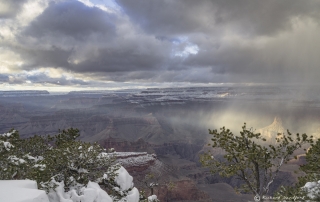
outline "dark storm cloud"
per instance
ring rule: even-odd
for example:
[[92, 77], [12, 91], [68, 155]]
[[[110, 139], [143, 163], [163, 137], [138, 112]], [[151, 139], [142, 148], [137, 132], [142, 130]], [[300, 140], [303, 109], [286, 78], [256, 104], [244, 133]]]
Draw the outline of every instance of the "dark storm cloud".
[[[9, 35], [4, 32], [0, 32], [0, 43], [22, 60], [22, 64], [11, 68], [17, 70], [21, 69], [29, 71], [39, 68], [57, 68], [72, 72], [94, 80], [108, 81], [167, 82], [272, 82], [315, 82], [320, 75], [319, 65], [320, 39], [318, 35], [320, 31], [320, 2], [316, 0], [303, 1], [299, 0], [270, 0], [266, 1], [238, 0], [204, 0], [200, 1], [188, 0], [165, 0], [161, 1], [153, 0], [137, 0], [133, 1], [117, 0], [120, 10], [104, 10], [98, 7], [86, 5], [78, 1], [57, 1], [49, 4], [47, 8], [27, 25], [16, 29], [15, 37], [16, 43], [7, 40]], [[44, 73], [43, 77], [31, 78], [32, 82], [57, 82]], [[59, 85], [72, 85], [69, 80], [62, 80]], [[21, 76], [21, 83], [29, 79]], [[86, 85], [81, 79], [77, 84]]]
[[290, 28], [290, 18], [293, 16], [308, 16], [319, 17], [318, 14], [320, 7], [318, 0], [303, 1], [297, 0], [270, 0], [266, 1], [238, 0], [203, 0], [199, 1], [187, 0], [178, 0], [174, 1], [168, 0], [161, 1], [153, 0], [148, 1], [144, 0], [129, 1], [123, 0], [117, 0], [118, 4], [122, 7], [129, 16], [145, 30], [155, 35], [162, 36], [187, 34], [196, 32], [203, 33], [209, 33], [213, 31], [217, 31], [223, 26], [234, 26], [242, 35], [268, 35], [276, 33], [281, 30]]
[[317, 56], [320, 50], [320, 40], [316, 34], [320, 31], [320, 27], [314, 23], [309, 23], [301, 23], [291, 32], [285, 32], [284, 34], [274, 38], [265, 38], [254, 40], [247, 40], [244, 42], [236, 40], [232, 40], [221, 45], [215, 48], [206, 47], [208, 51], [201, 51], [195, 56], [189, 57], [184, 63], [189, 66], [210, 66], [213, 73], [221, 75], [228, 75], [229, 82], [281, 82], [292, 82], [296, 83], [305, 82], [310, 83], [315, 82], [319, 82], [320, 71], [319, 66], [320, 62], [320, 58]]
[[27, 62], [24, 66], [27, 69], [34, 69], [34, 67], [42, 67], [40, 66], [49, 67], [67, 67], [69, 66], [68, 59], [72, 51], [73, 50], [64, 50], [60, 48], [53, 46], [51, 48], [47, 50], [39, 49], [31, 49], [15, 50], [20, 52], [23, 57]]
[[[178, 36], [187, 36], [189, 41], [199, 46], [199, 52], [195, 55], [191, 55], [178, 64], [172, 63], [171, 69], [197, 70], [203, 72], [202, 68], [211, 68], [212, 81], [217, 82], [221, 81], [217, 77], [224, 78], [226, 82], [315, 82], [320, 74], [318, 67], [319, 59], [314, 55], [320, 51], [320, 40], [316, 36], [314, 27], [319, 27], [319, 21], [320, 2], [313, 0], [309, 1], [289, 0], [252, 1], [248, 0], [243, 1], [233, 0], [227, 1], [223, 0], [201, 1], [183, 0], [179, 1], [149, 1], [139, 0], [134, 2], [121, 0], [117, 0], [118, 3], [131, 18], [136, 23], [147, 32], [162, 40], [173, 40]], [[309, 19], [316, 23], [305, 27], [305, 31], [301, 33], [302, 27], [294, 21], [301, 21], [307, 25]], [[207, 82], [206, 76], [189, 78], [186, 74], [185, 76], [190, 81]], [[239, 39], [224, 40], [230, 33]], [[258, 43], [259, 37], [265, 37], [266, 42], [262, 45]], [[300, 32], [296, 35], [292, 32]], [[280, 35], [287, 35], [287, 38]], [[182, 78], [176, 76], [173, 78]]]
[[60, 37], [67, 36], [76, 38], [80, 40], [85, 39], [89, 35], [94, 33], [98, 33], [102, 34], [107, 38], [115, 35], [115, 27], [114, 23], [115, 19], [115, 16], [109, 14], [97, 8], [93, 7], [86, 7], [83, 3], [76, 1], [66, 1], [68, 2], [53, 3], [39, 16], [33, 21], [25, 31], [24, 35], [35, 37], [42, 37], [51, 36]]
[[0, 19], [3, 18], [10, 18], [14, 17], [18, 14], [21, 9], [21, 8], [23, 5], [27, 0], [1, 0], [0, 5], [1, 6], [0, 11]]
[[206, 10], [206, 8], [209, 4], [210, 7], [210, 2], [204, 2], [200, 3], [197, 1], [189, 1], [185, 3], [182, 1], [146, 1], [142, 0], [134, 1], [125, 1], [119, 0], [117, 2], [131, 18], [131, 19], [137, 23], [143, 28], [148, 31], [160, 37], [164, 37], [168, 35], [183, 34], [187, 34], [194, 31], [201, 31], [210, 29], [214, 23], [212, 20], [212, 14], [206, 16], [199, 14]]
[[112, 50], [108, 49], [102, 49], [98, 51], [100, 56], [91, 58], [81, 63], [77, 64], [73, 64], [71, 67], [72, 70], [80, 72], [129, 72], [141, 70], [161, 70], [161, 66], [163, 63], [164, 58], [162, 57], [162, 53], [159, 52], [159, 55], [154, 54], [150, 54], [146, 52], [141, 54], [137, 53], [134, 49], [119, 50], [115, 49]]
[[[28, 26], [20, 36], [19, 41], [26, 46], [24, 49], [15, 49], [27, 62], [24, 67], [30, 69], [37, 67], [59, 67], [77, 72], [108, 72], [125, 71], [148, 70], [160, 68], [163, 63], [169, 54], [168, 42], [161, 42], [153, 37], [144, 36], [143, 33], [136, 33], [128, 27], [126, 20], [121, 18], [113, 13], [108, 13], [96, 7], [89, 7], [76, 1], [52, 4]], [[125, 28], [117, 28], [115, 24], [125, 27]], [[128, 29], [123, 31], [122, 29]]]
[[32, 69], [36, 66], [41, 67], [61, 67], [65, 69], [83, 73], [88, 72], [130, 72], [140, 70], [155, 70], [160, 69], [164, 59], [161, 52], [157, 55], [146, 52], [142, 54], [135, 52], [135, 49], [127, 49], [123, 50], [111, 49], [98, 49], [98, 56], [93, 56], [77, 64], [70, 62], [70, 58], [71, 58], [74, 51], [73, 49], [67, 51], [57, 47], [53, 47], [48, 50], [30, 50], [24, 51], [23, 56], [29, 62], [23, 65], [28, 69]]

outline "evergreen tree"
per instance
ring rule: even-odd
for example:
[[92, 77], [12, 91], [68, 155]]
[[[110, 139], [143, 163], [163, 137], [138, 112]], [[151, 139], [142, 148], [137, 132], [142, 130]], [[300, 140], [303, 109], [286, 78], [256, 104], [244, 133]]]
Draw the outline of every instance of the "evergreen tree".
[[277, 145], [272, 145], [264, 146], [265, 139], [258, 132], [256, 135], [252, 129], [247, 129], [245, 123], [239, 136], [235, 136], [230, 130], [224, 127], [220, 129], [220, 133], [216, 130], [209, 130], [209, 132], [212, 136], [212, 147], [222, 148], [226, 153], [223, 159], [217, 159], [209, 152], [206, 153], [200, 156], [200, 160], [203, 166], [208, 167], [212, 173], [217, 173], [224, 177], [236, 176], [244, 182], [241, 187], [237, 188], [240, 192], [251, 193], [255, 195], [256, 199], [263, 201], [263, 196], [265, 196], [269, 193], [270, 187], [274, 180], [277, 176], [282, 165], [290, 160], [294, 151], [301, 147], [303, 144], [312, 142], [312, 135], [310, 139], [306, 134], [300, 135], [298, 133], [294, 139], [293, 136], [288, 130], [287, 135], [279, 133], [276, 139]]
[[96, 182], [108, 192], [113, 197], [114, 201], [122, 200], [128, 193], [131, 189], [125, 190], [121, 190], [119, 185], [115, 181], [118, 171], [121, 166], [115, 162], [115, 158], [112, 150], [108, 151], [104, 150], [98, 143], [89, 143], [76, 140], [80, 135], [78, 129], [70, 129], [59, 131], [58, 135], [52, 136], [35, 136], [24, 139], [20, 138], [18, 131], [12, 130], [10, 132], [0, 135], [0, 165], [1, 169], [0, 176], [0, 180], [25, 179], [29, 179], [37, 181], [39, 188], [47, 191], [54, 190], [62, 181], [65, 193], [72, 189], [79, 195], [81, 194], [81, 188], [85, 187], [89, 181]]
[[312, 144], [310, 148], [307, 152], [306, 154], [306, 158], [307, 164], [300, 166], [301, 170], [310, 175], [312, 175], [319, 179], [320, 179], [320, 139], [318, 139], [315, 144]]
[[12, 129], [8, 133], [0, 134], [0, 164], [1, 170], [0, 175], [0, 179], [10, 180], [13, 179], [25, 179], [30, 174], [31, 170], [36, 169], [34, 166], [36, 158], [23, 151], [22, 147], [25, 146], [20, 138], [18, 131]]

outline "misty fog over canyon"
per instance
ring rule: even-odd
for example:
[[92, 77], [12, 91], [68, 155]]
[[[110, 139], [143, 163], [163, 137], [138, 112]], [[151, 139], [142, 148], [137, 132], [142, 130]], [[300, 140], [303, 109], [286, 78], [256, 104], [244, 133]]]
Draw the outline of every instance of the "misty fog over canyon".
[[153, 88], [138, 90], [133, 89], [110, 91], [75, 91], [63, 94], [51, 94], [47, 91], [4, 91], [0, 92], [1, 121], [0, 130], [4, 132], [11, 128], [18, 129], [24, 138], [34, 134], [48, 134], [55, 133], [60, 129], [71, 127], [78, 127], [81, 131], [81, 138], [91, 141], [96, 141], [111, 137], [123, 138], [134, 142], [140, 138], [152, 143], [181, 142], [195, 141], [203, 144], [208, 134], [207, 130], [225, 126], [235, 133], [239, 131], [244, 122], [250, 127], [257, 130], [271, 124], [276, 116], [280, 118], [283, 129], [290, 129], [290, 131], [311, 134], [318, 134], [320, 127], [318, 111], [320, 106], [320, 90], [313, 88], [306, 89], [287, 86], [282, 87], [276, 86], [231, 86], [227, 87], [202, 87], [180, 88]]
[[[283, 133], [288, 129], [294, 133], [306, 133], [320, 138], [320, 96], [318, 88], [304, 87], [263, 85], [247, 86], [243, 85], [235, 86], [231, 86], [133, 89], [109, 91], [74, 91], [63, 94], [51, 94], [47, 91], [0, 91], [0, 129], [2, 134], [12, 128], [17, 129], [22, 137], [29, 137], [34, 135], [57, 134], [58, 130], [72, 127], [80, 129], [80, 140], [92, 142], [98, 142], [106, 148], [114, 147], [117, 151], [155, 153], [157, 157], [145, 157], [145, 153], [140, 157], [149, 159], [135, 166], [127, 168], [136, 179], [142, 178], [145, 173], [155, 172], [182, 185], [182, 190], [192, 193], [188, 195], [174, 192], [177, 200], [204, 200], [214, 198], [213, 186], [217, 191], [223, 187], [223, 192], [227, 200], [235, 196], [239, 200], [249, 200], [253, 196], [236, 196], [231, 187], [239, 185], [239, 181], [231, 177], [227, 179], [216, 175], [212, 176], [207, 170], [201, 167], [198, 160], [199, 154], [206, 150], [210, 139], [207, 129], [218, 129], [224, 126], [232, 130], [237, 136], [244, 122], [255, 131], [261, 133], [270, 144], [278, 133]], [[294, 174], [293, 170], [298, 168], [299, 158], [297, 162], [290, 163], [283, 168], [278, 181], [273, 184], [272, 191], [274, 191], [279, 187], [280, 183], [288, 185], [294, 183], [296, 178], [300, 174]], [[157, 196], [163, 197], [163, 188], [159, 188]], [[222, 155], [223, 151], [215, 150], [216, 155]]]

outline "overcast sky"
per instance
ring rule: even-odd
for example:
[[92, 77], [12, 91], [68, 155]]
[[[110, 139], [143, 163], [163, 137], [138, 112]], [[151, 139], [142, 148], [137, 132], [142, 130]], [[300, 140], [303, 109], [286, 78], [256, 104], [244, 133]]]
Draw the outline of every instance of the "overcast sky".
[[0, 0], [0, 89], [35, 89], [62, 90], [150, 86], [208, 85], [218, 83], [297, 83], [318, 84], [320, 79], [320, 0], [314, 0], [156, 0], [4, 0]]

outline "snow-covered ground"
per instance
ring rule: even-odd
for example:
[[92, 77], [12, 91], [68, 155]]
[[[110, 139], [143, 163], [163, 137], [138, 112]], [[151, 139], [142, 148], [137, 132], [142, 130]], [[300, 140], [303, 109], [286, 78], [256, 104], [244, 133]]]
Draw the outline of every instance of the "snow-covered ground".
[[0, 180], [0, 201], [3, 202], [49, 202], [49, 200], [44, 190], [38, 190], [36, 181], [26, 180]]
[[[0, 180], [0, 202], [81, 202], [113, 202], [112, 196], [109, 196], [108, 193], [101, 189], [97, 183], [93, 182], [89, 182], [86, 186], [82, 188], [79, 194], [73, 189], [67, 192], [64, 191], [64, 187], [63, 182], [58, 182], [52, 181], [58, 186], [53, 190], [51, 190], [47, 195], [45, 191], [37, 189], [37, 184], [35, 181], [27, 180]], [[139, 202], [139, 192], [137, 188], [133, 187], [133, 178], [129, 174], [125, 168], [121, 167], [115, 172], [119, 175], [115, 177], [115, 181], [120, 187], [120, 191], [129, 191], [126, 197], [122, 199], [122, 201], [131, 202]]]

